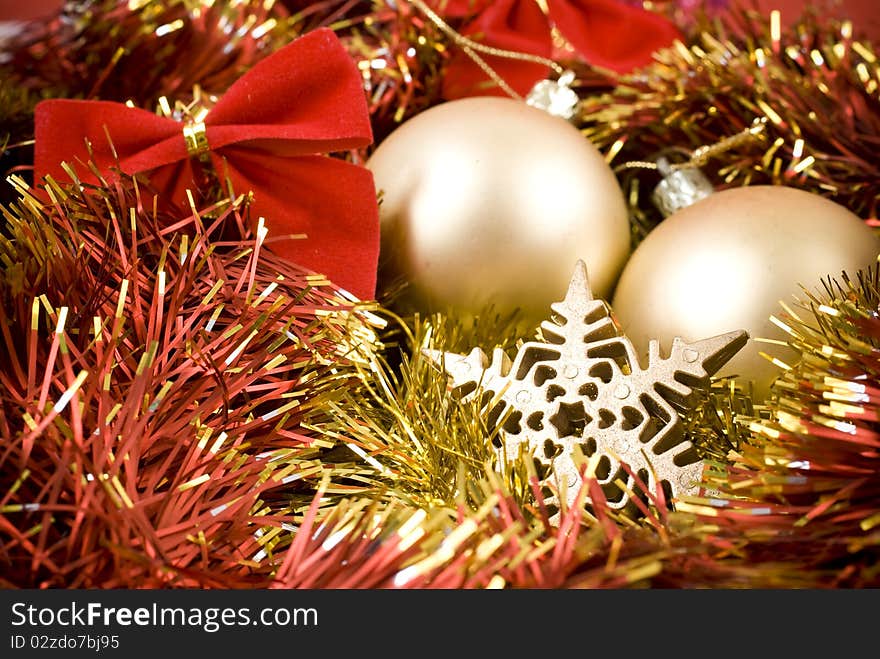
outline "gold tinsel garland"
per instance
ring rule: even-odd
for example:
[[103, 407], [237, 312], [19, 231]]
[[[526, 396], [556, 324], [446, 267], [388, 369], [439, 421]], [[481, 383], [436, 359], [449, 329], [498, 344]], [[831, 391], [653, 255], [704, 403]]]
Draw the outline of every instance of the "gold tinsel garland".
[[875, 156], [880, 143], [880, 74], [872, 45], [857, 38], [850, 22], [820, 19], [808, 14], [783, 32], [778, 13], [767, 16], [733, 8], [723, 20], [704, 22], [691, 40], [656, 54], [656, 63], [619, 79], [609, 93], [585, 97], [578, 121], [585, 135], [606, 151], [610, 164], [619, 171], [637, 228], [636, 239], [644, 236], [663, 218], [650, 203], [650, 193], [658, 180], [655, 172], [631, 164], [666, 157], [673, 163], [689, 160], [702, 149], [741, 132], [758, 120], [765, 121], [760, 140], [744, 140], [702, 165], [711, 181], [719, 188], [757, 184], [787, 184], [828, 197], [864, 218], [876, 218], [880, 203], [880, 173]]

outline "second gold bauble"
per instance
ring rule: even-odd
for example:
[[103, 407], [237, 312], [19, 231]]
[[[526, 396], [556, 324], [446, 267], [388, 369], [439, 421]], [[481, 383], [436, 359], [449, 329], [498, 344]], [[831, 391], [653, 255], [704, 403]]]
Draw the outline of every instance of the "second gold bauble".
[[477, 97], [443, 103], [416, 116], [385, 138], [367, 162], [382, 197], [380, 208], [381, 232], [380, 287], [402, 279], [407, 285], [404, 303], [415, 310], [477, 313], [491, 303], [500, 313], [520, 309], [525, 319], [543, 319], [558, 290], [565, 289], [573, 262], [585, 260], [596, 296], [606, 296], [611, 290], [630, 252], [630, 232], [626, 207], [618, 182], [599, 151], [567, 121], [513, 99]]
[[780, 302], [789, 303], [806, 297], [804, 290], [822, 294], [821, 279], [840, 276], [844, 270], [852, 277], [876, 261], [880, 247], [878, 237], [860, 218], [842, 206], [815, 194], [786, 186], [750, 186], [717, 192], [673, 214], [653, 230], [634, 252], [622, 272], [612, 303], [617, 318], [638, 349], [646, 352], [649, 339], [656, 338], [666, 347], [675, 335], [689, 340], [735, 329], [745, 329], [753, 339], [718, 375], [735, 375], [753, 383], [755, 400], [765, 399], [781, 368], [762, 356], [761, 351], [789, 364], [798, 354], [784, 346], [758, 342], [758, 338], [784, 341], [791, 338], [769, 320], [783, 312]]

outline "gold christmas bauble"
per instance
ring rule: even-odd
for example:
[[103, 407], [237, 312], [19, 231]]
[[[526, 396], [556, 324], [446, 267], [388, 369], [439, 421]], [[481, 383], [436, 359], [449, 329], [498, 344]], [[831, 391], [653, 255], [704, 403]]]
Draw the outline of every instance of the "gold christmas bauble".
[[568, 282], [572, 262], [585, 260], [596, 295], [609, 294], [630, 251], [630, 234], [626, 206], [618, 182], [599, 151], [568, 122], [512, 98], [476, 97], [442, 103], [420, 114], [399, 127], [380, 144], [367, 162], [381, 195], [380, 214], [381, 225], [380, 288], [402, 280], [407, 284], [401, 303], [412, 310], [458, 312], [464, 318], [490, 305], [503, 314], [519, 308], [525, 319], [537, 321], [544, 317], [553, 298]]
[[766, 398], [771, 382], [781, 373], [781, 368], [760, 355], [761, 351], [790, 364], [795, 352], [786, 347], [754, 340], [763, 338], [785, 341], [789, 336], [769, 320], [783, 311], [779, 301], [789, 304], [804, 297], [804, 291], [820, 291], [822, 278], [837, 277], [844, 271], [852, 275], [876, 261], [880, 248], [878, 237], [859, 217], [840, 205], [815, 194], [784, 186], [751, 186], [716, 192], [666, 218], [634, 251], [621, 275], [611, 304], [622, 327], [638, 349], [646, 352], [649, 339], [656, 338], [666, 347], [676, 335], [688, 340], [744, 328], [753, 339], [718, 375], [737, 375], [754, 382], [755, 401]]

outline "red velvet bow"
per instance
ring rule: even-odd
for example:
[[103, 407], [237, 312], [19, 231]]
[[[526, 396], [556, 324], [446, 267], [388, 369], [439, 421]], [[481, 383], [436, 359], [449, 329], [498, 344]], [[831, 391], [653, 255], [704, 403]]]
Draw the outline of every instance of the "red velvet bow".
[[[228, 177], [237, 193], [253, 191], [252, 218], [265, 217], [271, 251], [329, 277], [333, 282], [366, 300], [374, 297], [379, 245], [378, 211], [372, 174], [366, 169], [322, 154], [366, 146], [373, 140], [368, 111], [357, 68], [331, 29], [320, 29], [308, 33], [260, 62], [230, 87], [203, 120], [201, 157], [209, 160], [221, 181]], [[85, 137], [91, 144], [94, 161], [103, 172], [117, 165], [125, 174], [149, 173], [151, 183], [174, 203], [186, 204], [186, 189], [196, 189], [200, 166], [191, 137], [189, 150], [182, 123], [118, 103], [99, 101], [51, 100], [38, 103], [35, 116], [35, 176], [66, 177], [60, 162], [88, 161]], [[272, 241], [273, 236], [286, 236], [305, 233], [307, 238]], [[84, 180], [91, 179], [86, 168], [79, 168]]]
[[[593, 65], [618, 72], [627, 72], [649, 63], [654, 52], [670, 45], [681, 36], [676, 27], [662, 16], [613, 0], [547, 0], [548, 16], [543, 12], [535, 0], [432, 0], [431, 4], [442, 14], [451, 18], [475, 17], [460, 29], [462, 33], [486, 45], [550, 58], [553, 53], [551, 25], [555, 27], [585, 61]], [[443, 94], [448, 99], [478, 94], [504, 94], [497, 86], [487, 87], [488, 77], [460, 48], [452, 58], [445, 74]], [[526, 95], [535, 83], [547, 76], [549, 69], [543, 65], [491, 56], [484, 56], [501, 77], [518, 93]]]

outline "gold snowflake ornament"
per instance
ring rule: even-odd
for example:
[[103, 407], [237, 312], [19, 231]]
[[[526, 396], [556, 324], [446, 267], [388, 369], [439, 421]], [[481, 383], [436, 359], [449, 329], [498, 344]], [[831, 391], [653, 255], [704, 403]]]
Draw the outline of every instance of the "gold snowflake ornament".
[[[710, 377], [746, 344], [748, 333], [739, 330], [690, 344], [675, 337], [668, 356], [661, 356], [659, 342], [651, 340], [645, 367], [641, 364], [630, 340], [621, 334], [604, 301], [593, 299], [584, 262], [578, 261], [564, 301], [552, 304], [553, 320], [541, 323], [543, 341], [524, 342], [512, 362], [502, 350], [495, 349], [491, 363], [479, 348], [466, 355], [425, 350], [425, 354], [450, 375], [450, 386], [464, 401], [481, 395], [490, 425], [501, 423], [496, 450], [499, 462], [518, 460], [525, 454], [532, 455], [540, 467], [539, 474], [550, 487], [547, 503], [558, 509], [558, 495], [564, 492], [567, 505], [573, 505], [580, 483], [580, 472], [574, 458], [576, 444], [587, 457], [600, 454], [596, 475], [612, 508], [633, 512], [630, 495], [634, 490], [634, 478], [621, 467], [624, 462], [653, 491], [659, 481], [669, 499], [696, 491], [701, 478], [702, 462], [690, 442], [686, 440], [679, 414], [696, 404], [695, 389], [708, 386]], [[624, 489], [615, 484], [616, 480], [627, 485]]]

